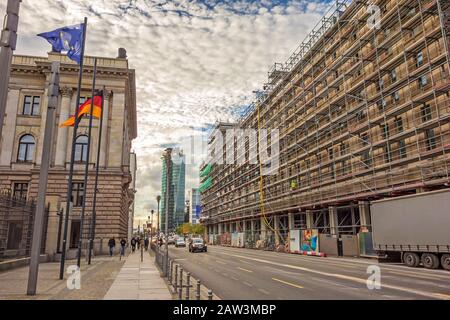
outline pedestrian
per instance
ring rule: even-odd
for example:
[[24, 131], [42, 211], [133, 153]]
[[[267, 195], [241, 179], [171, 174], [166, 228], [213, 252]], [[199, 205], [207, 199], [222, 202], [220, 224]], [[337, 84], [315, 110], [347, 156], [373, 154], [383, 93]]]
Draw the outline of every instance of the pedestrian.
[[149, 250], [148, 249], [149, 243], [149, 239], [147, 238], [145, 238], [144, 243], [145, 251]]
[[140, 238], [138, 235], [136, 242], [137, 240], [137, 248], [139, 251], [140, 247]]
[[134, 236], [131, 240], [132, 253], [133, 252], [134, 254], [136, 247], [136, 240]]
[[139, 244], [142, 249], [144, 248], [144, 239], [139, 239]]
[[126, 255], [125, 254], [125, 247], [127, 242], [126, 241], [123, 237], [120, 242], [121, 247], [120, 254], [122, 256]]
[[113, 237], [111, 238], [110, 238], [108, 243], [109, 249], [110, 257], [112, 257], [116, 243], [115, 242], [115, 238]]

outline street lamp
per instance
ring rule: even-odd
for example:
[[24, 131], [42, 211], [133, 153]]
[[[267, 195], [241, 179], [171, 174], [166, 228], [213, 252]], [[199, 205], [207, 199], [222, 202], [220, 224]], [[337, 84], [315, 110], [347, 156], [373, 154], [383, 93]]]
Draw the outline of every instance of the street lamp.
[[156, 198], [157, 202], [157, 238], [159, 238], [160, 231], [159, 226], [160, 209], [160, 203], [161, 197], [159, 194]]
[[150, 235], [150, 239], [153, 239], [153, 232], [154, 224], [153, 219], [154, 211], [152, 208], [151, 213], [151, 226]]

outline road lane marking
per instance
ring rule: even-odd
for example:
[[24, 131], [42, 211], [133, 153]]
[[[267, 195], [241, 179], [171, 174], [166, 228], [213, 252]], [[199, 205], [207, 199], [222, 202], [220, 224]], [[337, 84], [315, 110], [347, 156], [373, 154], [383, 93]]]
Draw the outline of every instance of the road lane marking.
[[232, 279], [236, 281], [239, 281], [238, 278], [237, 278], [233, 276], [231, 276], [231, 280]]
[[219, 260], [215, 260], [217, 264], [218, 263], [223, 265], [227, 265], [228, 264], [224, 262]]
[[288, 285], [294, 287], [301, 289], [304, 289], [304, 287], [293, 283], [282, 280], [276, 278], [272, 278], [272, 280]]
[[239, 267], [237, 267], [237, 269], [250, 273], [254, 272], [253, 271], [243, 268]]
[[258, 291], [264, 294], [268, 295], [271, 294], [267, 291], [261, 288], [257, 289]]
[[[253, 258], [239, 255], [223, 253], [221, 254], [254, 261], [255, 261], [279, 266], [308, 272], [318, 274], [323, 276], [332, 277], [340, 279], [347, 280], [355, 282], [366, 285], [367, 283], [367, 279], [358, 278], [353, 276], [348, 276], [341, 274], [332, 273], [324, 272], [312, 269], [286, 264], [274, 262], [262, 259]], [[386, 288], [405, 292], [423, 296], [430, 297], [437, 299], [441, 299], [450, 300], [450, 295], [448, 294], [430, 292], [424, 291], [392, 285], [383, 283], [383, 288]]]
[[250, 287], [253, 287], [253, 285], [249, 283], [244, 281], [243, 284]]
[[449, 277], [445, 278], [438, 275], [429, 274], [420, 274], [413, 272], [403, 271], [397, 270], [399, 271], [392, 270], [391, 272], [391, 269], [386, 269], [382, 267], [381, 269], [382, 271], [386, 271], [386, 270], [390, 273], [408, 276], [426, 279], [429, 280], [449, 280]]

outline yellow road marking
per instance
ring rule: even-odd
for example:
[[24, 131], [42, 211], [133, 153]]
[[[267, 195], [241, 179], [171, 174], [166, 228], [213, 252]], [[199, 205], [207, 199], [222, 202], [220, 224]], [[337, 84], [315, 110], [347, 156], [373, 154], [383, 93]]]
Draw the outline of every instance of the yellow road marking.
[[272, 278], [272, 280], [288, 285], [301, 289], [305, 288], [299, 285], [295, 284], [285, 281], [275, 278]]
[[253, 271], [243, 268], [239, 267], [237, 269], [250, 273], [254, 272]]

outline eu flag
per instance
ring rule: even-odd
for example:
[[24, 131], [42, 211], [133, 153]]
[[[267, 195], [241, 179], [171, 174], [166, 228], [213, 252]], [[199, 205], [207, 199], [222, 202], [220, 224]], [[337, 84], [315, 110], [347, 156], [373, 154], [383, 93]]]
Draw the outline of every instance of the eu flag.
[[80, 64], [81, 60], [81, 55], [83, 43], [85, 28], [84, 24], [78, 24], [80, 25], [69, 26], [57, 29], [52, 31], [39, 34], [37, 35], [44, 38], [53, 46], [53, 51], [61, 53], [62, 51], [67, 52], [67, 56], [72, 60]]

